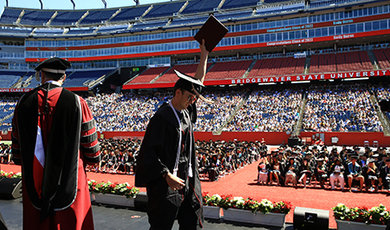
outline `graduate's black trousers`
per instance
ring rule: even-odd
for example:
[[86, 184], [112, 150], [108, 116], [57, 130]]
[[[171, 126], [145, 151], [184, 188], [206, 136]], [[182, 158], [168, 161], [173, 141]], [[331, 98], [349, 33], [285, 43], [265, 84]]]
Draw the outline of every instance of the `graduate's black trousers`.
[[148, 204], [147, 212], [149, 219], [150, 226], [150, 230], [171, 230], [176, 218], [178, 221], [180, 230], [196, 230], [201, 229], [199, 218], [196, 214], [191, 204], [191, 195], [184, 195], [176, 191], [171, 190], [163, 179], [161, 179], [147, 186]]

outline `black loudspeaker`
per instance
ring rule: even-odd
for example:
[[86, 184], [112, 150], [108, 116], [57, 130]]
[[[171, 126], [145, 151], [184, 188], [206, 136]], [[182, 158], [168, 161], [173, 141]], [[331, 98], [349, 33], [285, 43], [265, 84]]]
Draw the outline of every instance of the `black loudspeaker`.
[[216, 168], [212, 168], [208, 170], [208, 173], [209, 181], [214, 181], [218, 180], [218, 172]]
[[300, 207], [296, 207], [294, 210], [293, 225], [295, 230], [313, 230], [311, 229], [320, 230], [328, 230], [329, 228], [329, 211], [327, 210], [313, 209]]
[[7, 230], [8, 229], [5, 224], [5, 221], [4, 221], [2, 216], [0, 212], [0, 230]]
[[297, 145], [299, 145], [299, 138], [297, 137], [290, 137], [288, 140], [288, 146], [293, 147]]
[[22, 184], [21, 179], [17, 178], [2, 178], [4, 179], [0, 179], [0, 198], [5, 199], [14, 199], [18, 198], [22, 196]]

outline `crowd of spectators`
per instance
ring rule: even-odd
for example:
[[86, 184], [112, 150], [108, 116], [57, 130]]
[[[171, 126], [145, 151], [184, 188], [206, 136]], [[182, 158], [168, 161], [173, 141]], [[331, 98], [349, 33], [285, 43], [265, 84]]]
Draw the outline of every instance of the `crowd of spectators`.
[[[97, 127], [98, 131], [145, 131], [150, 118], [162, 103], [168, 101], [171, 97], [170, 93], [165, 93], [153, 92], [155, 93], [142, 95], [131, 93], [98, 94], [97, 96], [85, 98], [97, 122]], [[224, 90], [206, 90], [202, 95], [213, 102], [207, 103], [201, 100], [197, 101], [198, 115], [198, 119], [194, 128], [195, 131], [205, 131], [209, 132], [218, 129], [230, 115], [238, 103], [242, 100], [241, 96], [245, 90], [230, 90], [227, 92]]]
[[290, 148], [282, 145], [278, 149], [269, 152], [262, 156], [259, 162], [258, 169], [258, 184], [287, 186], [291, 185], [295, 187], [301, 186], [306, 189], [306, 186], [317, 187], [334, 190], [337, 183], [342, 191], [351, 191], [355, 185], [358, 191], [369, 191], [376, 192], [380, 190], [390, 192], [390, 151], [385, 148], [381, 147], [374, 149], [367, 147], [363, 148], [355, 146], [353, 147], [342, 147], [310, 146], [306, 145], [301, 147]]
[[145, 131], [150, 118], [154, 113], [162, 102], [167, 100], [166, 95], [158, 92], [148, 95], [141, 95], [128, 92], [126, 93], [99, 94], [93, 97], [85, 98], [94, 116], [97, 123], [97, 127], [98, 131]]
[[224, 130], [229, 131], [244, 131], [267, 132], [290, 132], [293, 130], [293, 126], [297, 121], [299, 117], [299, 110], [302, 99], [302, 90], [294, 90], [286, 89], [284, 90], [254, 90], [249, 96], [247, 101], [238, 112], [235, 116], [232, 121], [228, 123]]
[[[258, 184], [303, 187], [317, 187], [334, 190], [338, 187], [344, 191], [351, 190], [355, 186], [357, 191], [390, 191], [390, 150], [382, 147], [374, 149], [367, 147], [329, 147], [322, 145], [295, 147], [288, 147], [282, 144], [279, 148], [270, 151], [268, 146], [262, 141], [249, 142], [245, 141], [213, 141], [197, 141], [196, 149], [201, 179], [214, 181], [243, 167], [254, 162], [258, 161]], [[136, 159], [141, 143], [141, 139], [100, 139], [102, 156], [98, 165], [88, 167], [86, 170], [105, 173], [133, 174], [136, 164]], [[11, 163], [11, 148], [9, 144], [0, 144], [0, 163]]]
[[[308, 97], [303, 113], [302, 130], [318, 132], [380, 132], [384, 130], [375, 110], [376, 105], [370, 100], [370, 96], [375, 94], [378, 101], [390, 100], [390, 88], [379, 86], [370, 88], [362, 84], [350, 84], [326, 85], [322, 84], [319, 86], [310, 86], [306, 89], [283, 88], [276, 87], [267, 89], [258, 88], [249, 93], [250, 88], [246, 87], [236, 88], [232, 87], [216, 88], [209, 87], [202, 94], [214, 103], [207, 103], [201, 100], [197, 100], [198, 118], [193, 131], [209, 132], [216, 131], [221, 128], [225, 131], [270, 132], [284, 132], [291, 133], [294, 129], [300, 116], [299, 112], [303, 97]], [[94, 96], [87, 97], [86, 100], [97, 122], [97, 131], [145, 131], [149, 120], [161, 104], [168, 101], [173, 94], [169, 91], [141, 91], [138, 93], [130, 92], [106, 94], [98, 94]], [[2, 129], [10, 128], [12, 116], [7, 119], [2, 119], [8, 114], [12, 114], [18, 98], [11, 98], [7, 97], [0, 100], [0, 124]], [[245, 103], [235, 114], [235, 109], [241, 102]], [[390, 113], [386, 113], [390, 118]]]
[[386, 101], [390, 101], [390, 88], [381, 87], [377, 87], [379, 88], [376, 88], [376, 95], [379, 102], [383, 100]]
[[12, 116], [7, 119], [5, 119], [7, 116], [12, 115], [13, 112], [17, 103], [18, 98], [16, 97], [10, 97], [4, 96], [6, 97], [0, 97], [0, 130], [7, 129], [11, 127], [11, 124]]
[[381, 132], [383, 128], [376, 112], [373, 104], [370, 99], [371, 94], [367, 88], [361, 85], [350, 85], [346, 86], [338, 85], [339, 86], [327, 87], [319, 87], [310, 89], [307, 94], [307, 101], [303, 121], [303, 125], [302, 129], [305, 131], [326, 132]]
[[245, 91], [241, 90], [229, 90], [229, 92], [218, 90], [220, 91], [213, 91], [209, 90], [202, 94], [208, 99], [212, 101], [212, 103], [207, 103], [198, 99], [197, 106], [198, 119], [194, 127], [195, 131], [209, 132], [217, 130], [219, 129], [229, 117], [234, 110], [238, 103], [239, 104], [242, 99], [242, 96]]
[[[197, 141], [196, 145], [197, 147], [196, 151], [199, 164], [199, 170], [203, 179], [217, 180], [220, 177], [236, 171], [236, 170], [256, 161], [267, 151], [267, 147], [264, 142], [254, 142], [238, 141], [236, 140], [227, 142], [223, 141], [213, 141]], [[134, 173], [134, 168], [136, 164], [136, 158], [138, 154], [141, 143], [141, 139], [100, 139], [101, 151], [101, 160], [98, 165], [88, 167], [89, 171], [108, 173], [113, 173], [130, 174]]]
[[198, 149], [196, 149], [199, 165], [199, 172], [203, 177], [213, 181], [230, 173], [232, 173], [248, 164], [250, 164], [258, 160], [261, 155], [267, 152], [267, 147], [264, 142], [250, 142], [233, 140], [235, 141], [213, 141], [197, 141], [196, 145]]
[[[378, 87], [375, 92], [376, 92], [377, 99], [379, 103], [387, 104], [387, 108], [390, 104], [390, 88], [380, 87]], [[388, 108], [386, 112], [385, 110], [384, 112], [385, 114], [389, 120], [390, 122], [390, 109]]]
[[138, 154], [140, 146], [141, 140], [136, 138], [132, 139], [124, 138], [126, 139], [99, 139], [101, 150], [101, 159], [98, 165], [94, 166], [89, 166], [87, 170], [91, 171], [107, 173], [115, 173], [130, 174], [134, 173], [135, 159]]

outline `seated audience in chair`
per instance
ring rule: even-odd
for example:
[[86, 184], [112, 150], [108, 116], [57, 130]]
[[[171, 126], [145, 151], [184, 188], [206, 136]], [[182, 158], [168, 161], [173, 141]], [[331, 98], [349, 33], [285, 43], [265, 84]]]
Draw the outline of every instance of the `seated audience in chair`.
[[348, 165], [348, 179], [349, 191], [351, 191], [353, 181], [359, 181], [360, 185], [360, 191], [364, 190], [363, 189], [364, 182], [364, 178], [361, 174], [361, 167], [357, 162], [358, 156], [356, 155], [352, 155], [351, 157], [351, 161]]
[[379, 175], [379, 171], [376, 165], [375, 164], [375, 160], [371, 158], [367, 160], [367, 165], [362, 168], [363, 173], [366, 183], [366, 191], [370, 190], [369, 189], [369, 187], [372, 192], [374, 189], [376, 193], [378, 190]]
[[341, 163], [341, 161], [338, 157], [332, 165], [331, 164], [330, 171], [331, 172], [330, 179], [331, 189], [334, 190], [335, 188], [335, 182], [339, 182], [342, 191], [343, 189], [344, 191], [344, 177], [343, 175], [344, 171], [344, 167]]

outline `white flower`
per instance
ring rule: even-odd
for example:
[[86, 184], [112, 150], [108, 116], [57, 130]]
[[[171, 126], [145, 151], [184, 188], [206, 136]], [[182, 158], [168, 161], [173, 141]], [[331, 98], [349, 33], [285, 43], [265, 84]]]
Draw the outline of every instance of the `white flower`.
[[241, 205], [245, 203], [245, 201], [243, 197], [234, 197], [233, 200], [234, 203], [235, 201], [237, 205]]
[[273, 208], [273, 203], [270, 201], [266, 199], [263, 199], [260, 203], [260, 205], [267, 207], [267, 206]]
[[221, 200], [222, 199], [220, 195], [218, 194], [214, 194], [213, 197], [214, 197], [218, 200]]

